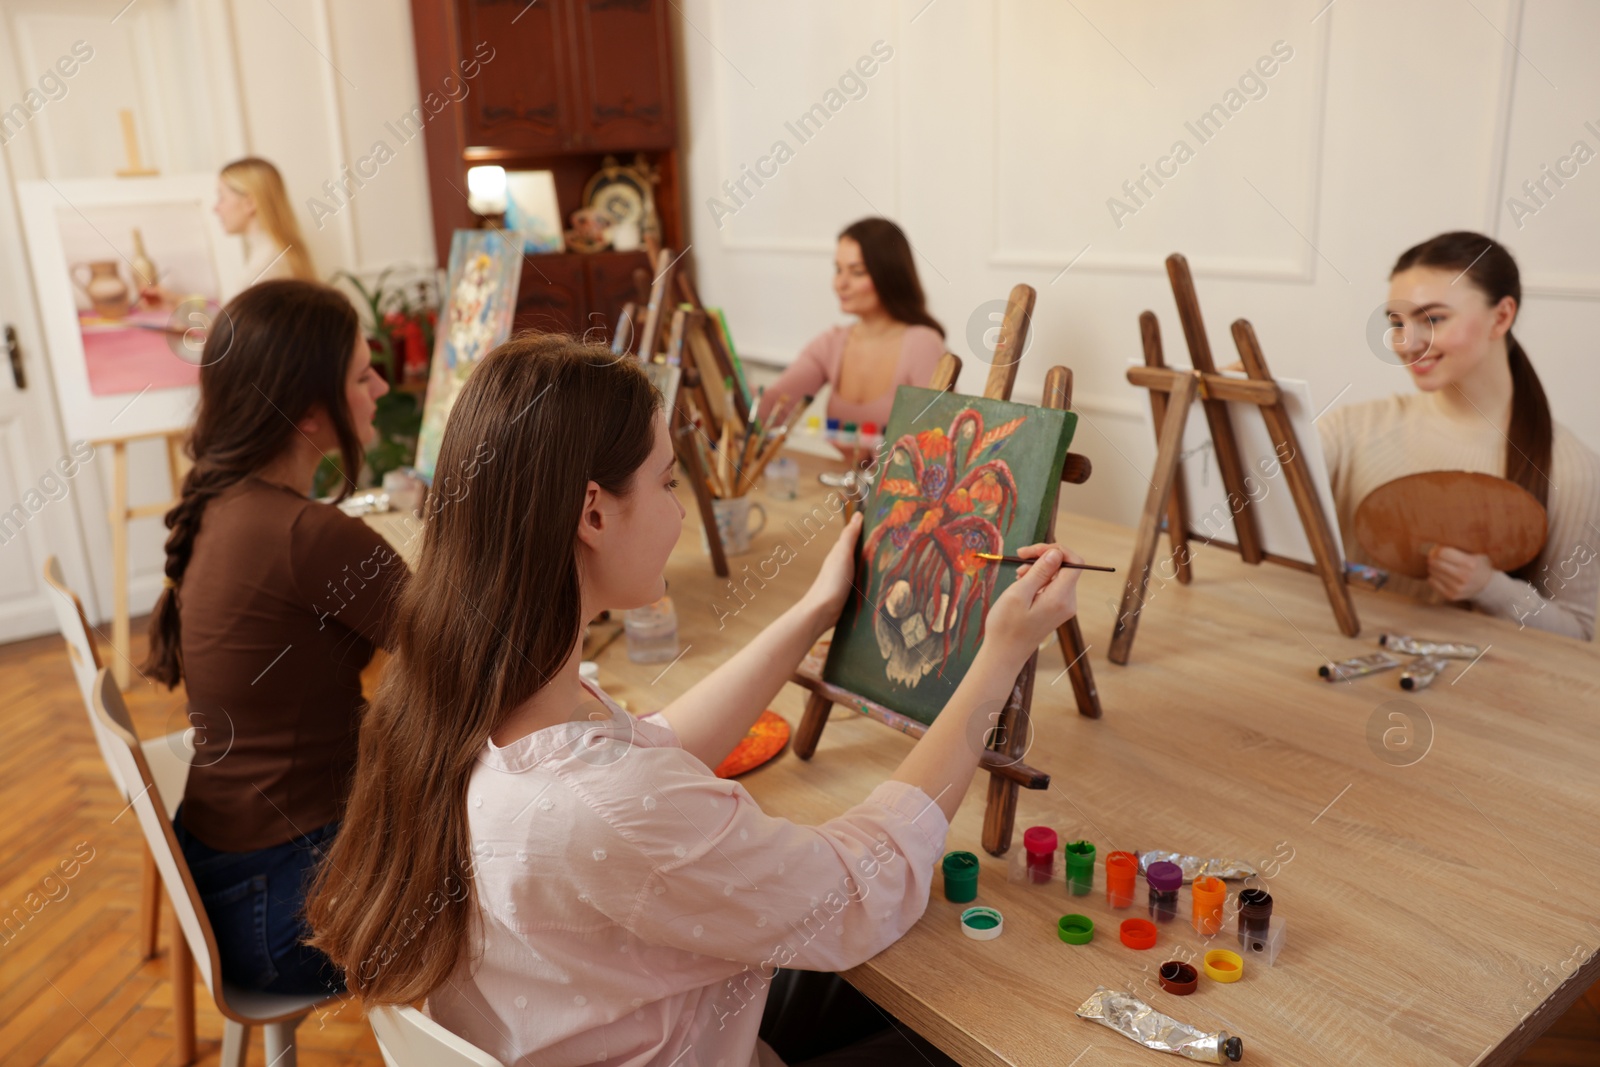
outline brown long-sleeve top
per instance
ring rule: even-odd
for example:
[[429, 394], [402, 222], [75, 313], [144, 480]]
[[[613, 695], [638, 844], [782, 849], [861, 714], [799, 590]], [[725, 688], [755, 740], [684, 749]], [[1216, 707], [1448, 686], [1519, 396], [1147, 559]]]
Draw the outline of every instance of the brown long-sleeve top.
[[410, 571], [384, 538], [358, 519], [278, 485], [249, 478], [223, 492], [207, 506], [180, 589], [181, 647], [190, 723], [196, 730], [197, 754], [188, 777], [181, 816], [185, 828], [213, 849], [244, 852], [281, 844], [339, 819], [356, 764], [358, 721], [364, 701], [359, 674], [387, 638], [395, 597]]

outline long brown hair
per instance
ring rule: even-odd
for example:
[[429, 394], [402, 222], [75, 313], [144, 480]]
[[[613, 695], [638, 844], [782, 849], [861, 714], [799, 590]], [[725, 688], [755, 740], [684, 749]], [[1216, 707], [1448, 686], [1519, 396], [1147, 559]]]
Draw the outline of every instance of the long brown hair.
[[861, 250], [863, 262], [883, 307], [893, 319], [906, 324], [927, 326], [944, 336], [944, 328], [927, 310], [925, 297], [916, 269], [912, 249], [902, 230], [890, 220], [879, 217], [868, 217], [851, 224], [838, 235], [840, 239], [848, 238], [856, 242]]
[[245, 157], [226, 164], [219, 173], [220, 179], [235, 192], [250, 197], [264, 230], [285, 252], [285, 258], [294, 278], [311, 281], [318, 281], [314, 266], [291, 205], [280, 173], [270, 161], [257, 157]]
[[220, 493], [276, 460], [299, 432], [295, 424], [316, 407], [329, 414], [338, 441], [345, 496], [364, 456], [346, 401], [346, 378], [358, 338], [359, 317], [347, 298], [335, 289], [316, 283], [286, 279], [260, 283], [245, 290], [217, 314], [201, 353], [199, 408], [184, 449], [194, 463], [183, 481], [179, 502], [166, 513], [166, 586], [155, 605], [149, 626], [149, 650], [142, 672], [172, 688], [182, 679], [179, 601], [182, 583], [208, 503]]
[[[1553, 422], [1545, 391], [1524, 349], [1509, 330], [1505, 337], [1512, 380], [1512, 406], [1505, 451], [1505, 477], [1530, 492], [1542, 506], [1548, 506], [1549, 479], [1553, 448]], [[1491, 308], [1509, 295], [1520, 311], [1522, 296], [1519, 270], [1513, 257], [1501, 244], [1486, 236], [1469, 230], [1440, 234], [1405, 251], [1395, 263], [1390, 277], [1415, 266], [1461, 272], [1472, 285], [1484, 293]], [[1515, 576], [1531, 582], [1537, 569], [1537, 559], [1515, 572]]]
[[341, 832], [321, 868], [306, 907], [316, 945], [344, 970], [348, 984], [370, 1003], [411, 1003], [446, 982], [467, 951], [474, 907], [473, 865], [467, 809], [467, 785], [486, 742], [508, 713], [539, 691], [570, 656], [582, 627], [576, 536], [588, 481], [623, 496], [650, 453], [660, 398], [636, 361], [562, 336], [523, 334], [499, 346], [476, 368], [454, 405], [442, 440], [418, 563], [396, 606], [394, 654], [361, 724], [358, 765]]

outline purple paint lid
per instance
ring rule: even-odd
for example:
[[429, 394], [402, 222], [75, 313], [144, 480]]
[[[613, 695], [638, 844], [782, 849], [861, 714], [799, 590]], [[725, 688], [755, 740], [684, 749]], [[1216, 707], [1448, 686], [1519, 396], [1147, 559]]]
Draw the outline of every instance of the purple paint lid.
[[1183, 882], [1183, 871], [1177, 864], [1164, 861], [1159, 861], [1150, 864], [1146, 872], [1146, 879], [1151, 888], [1160, 892], [1169, 892], [1178, 890]]

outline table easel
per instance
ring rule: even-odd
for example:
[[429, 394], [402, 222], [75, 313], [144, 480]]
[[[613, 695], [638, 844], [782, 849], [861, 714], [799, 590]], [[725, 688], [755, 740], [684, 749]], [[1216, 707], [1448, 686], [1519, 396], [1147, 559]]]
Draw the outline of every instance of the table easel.
[[[1248, 378], [1244, 380], [1217, 374], [1186, 257], [1175, 253], [1167, 258], [1166, 266], [1194, 369], [1188, 371], [1165, 366], [1157, 317], [1149, 309], [1139, 315], [1145, 366], [1128, 368], [1127, 377], [1133, 385], [1148, 388], [1157, 431], [1158, 456], [1137, 530], [1135, 547], [1108, 654], [1112, 663], [1127, 664], [1148, 588], [1150, 571], [1161, 529], [1167, 530], [1179, 583], [1191, 582], [1190, 539], [1237, 550], [1246, 563], [1272, 562], [1319, 575], [1340, 629], [1347, 637], [1359, 635], [1360, 625], [1339, 561], [1338, 545], [1319, 500], [1279, 388], [1269, 370], [1250, 321], [1237, 319], [1230, 328]], [[1263, 549], [1228, 408], [1230, 401], [1259, 407], [1313, 553], [1314, 565], [1268, 553]], [[1189, 409], [1197, 398], [1203, 404], [1238, 541], [1237, 545], [1194, 533], [1190, 528], [1187, 500], [1178, 474]]]
[[[1022, 762], [1032, 733], [1029, 726], [1038, 655], [1035, 651], [1019, 674], [979, 764], [990, 776], [982, 846], [993, 855], [1003, 855], [1011, 845], [1019, 788], [1046, 789], [1051, 776]], [[821, 679], [821, 661], [812, 655], [790, 679], [810, 692], [801, 724], [791, 740], [797, 757], [810, 760], [835, 702], [918, 739], [925, 734], [927, 726]], [[1010, 400], [1020, 358], [1005, 358], [1006, 353], [1024, 352], [1036, 293], [1032, 287], [1019, 284], [1011, 291], [983, 395], [991, 399]], [[1058, 629], [1057, 636], [1081, 716], [1100, 718], [1101, 708], [1079, 623], [1075, 617]], [[1071, 371], [1057, 365], [1047, 372], [1042, 407], [1070, 411]], [[931, 388], [952, 392], [961, 366], [959, 358], [947, 352], [939, 362]], [[1062, 480], [1077, 484], [1087, 479], [1090, 469], [1087, 459], [1068, 453]], [[1049, 531], [1053, 538], [1055, 515], [1051, 513]]]
[[[126, 692], [131, 686], [128, 532], [128, 522], [138, 519], [162, 516], [173, 507], [179, 495], [187, 465], [181, 449], [186, 430], [170, 430], [94, 440], [90, 443], [96, 448], [109, 445], [113, 451], [111, 501], [108, 509], [111, 537], [113, 600], [111, 643], [115, 654], [111, 668], [119, 688]], [[129, 506], [127, 446], [130, 442], [157, 438], [164, 439], [172, 498], [163, 502]]]
[[[676, 456], [688, 474], [709, 547], [714, 572], [723, 579], [730, 575], [726, 552], [716, 520], [712, 495], [695, 437], [704, 433], [710, 442], [718, 439], [725, 417], [748, 418], [749, 412], [737, 387], [729, 397], [722, 384], [732, 368], [719, 362], [719, 347], [710, 342], [706, 313], [698, 307], [672, 309], [669, 316], [666, 305], [676, 278], [681, 279], [671, 249], [663, 248], [655, 257], [656, 272], [642, 320], [636, 303], [624, 304], [611, 346], [615, 355], [631, 352], [643, 362], [659, 362], [681, 366], [681, 378], [668, 425]], [[664, 323], [670, 322], [664, 349], [660, 343]]]

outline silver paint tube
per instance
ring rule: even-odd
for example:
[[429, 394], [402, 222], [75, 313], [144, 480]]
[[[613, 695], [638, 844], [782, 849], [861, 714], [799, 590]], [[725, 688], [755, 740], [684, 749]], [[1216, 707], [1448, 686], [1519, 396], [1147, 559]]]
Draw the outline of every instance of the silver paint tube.
[[1381, 634], [1378, 643], [1387, 650], [1418, 656], [1435, 656], [1458, 659], [1475, 659], [1483, 652], [1478, 646], [1454, 642], [1436, 642], [1404, 635]]
[[1191, 884], [1196, 877], [1209, 876], [1227, 880], [1242, 879], [1257, 875], [1257, 870], [1246, 861], [1230, 858], [1209, 858], [1187, 855], [1171, 851], [1151, 850], [1138, 853], [1139, 873], [1147, 875], [1150, 864], [1157, 862], [1169, 862], [1179, 866], [1183, 873], [1183, 884]]
[[1448, 664], [1448, 660], [1441, 656], [1430, 655], [1417, 658], [1403, 670], [1400, 676], [1400, 686], [1407, 690], [1420, 690], [1432, 684]]
[[1240, 1060], [1243, 1052], [1243, 1040], [1224, 1031], [1209, 1034], [1160, 1013], [1130, 993], [1116, 991], [1100, 986], [1077, 1010], [1078, 1017], [1098, 1022], [1148, 1048], [1177, 1055], [1195, 1062], [1214, 1064], [1223, 1064]]
[[1399, 661], [1384, 652], [1380, 652], [1323, 665], [1317, 670], [1320, 676], [1331, 683], [1368, 675], [1400, 666]]

